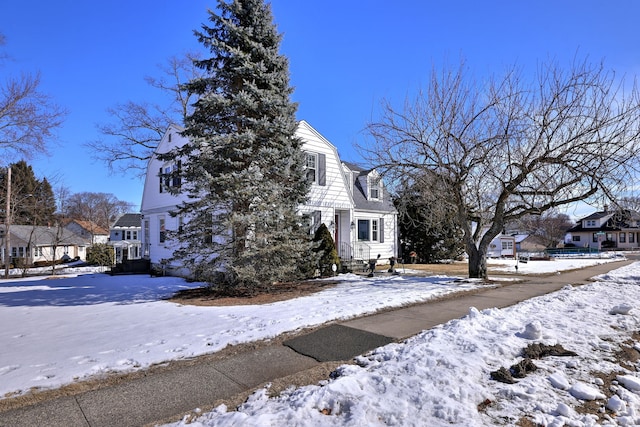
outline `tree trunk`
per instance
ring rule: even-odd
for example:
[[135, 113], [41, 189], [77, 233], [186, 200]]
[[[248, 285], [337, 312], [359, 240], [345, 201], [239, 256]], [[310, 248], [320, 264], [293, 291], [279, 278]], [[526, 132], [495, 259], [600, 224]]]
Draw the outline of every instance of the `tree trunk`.
[[469, 278], [474, 278], [487, 279], [488, 276], [487, 273], [486, 250], [477, 249], [475, 246], [467, 247], [467, 253], [469, 258], [468, 263], [468, 268]]

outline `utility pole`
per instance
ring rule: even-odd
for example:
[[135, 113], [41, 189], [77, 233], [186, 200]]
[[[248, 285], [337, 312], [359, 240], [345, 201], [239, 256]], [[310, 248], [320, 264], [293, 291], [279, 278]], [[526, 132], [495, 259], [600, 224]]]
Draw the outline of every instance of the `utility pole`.
[[10, 209], [11, 187], [11, 168], [9, 165], [7, 168], [7, 192], [6, 196], [5, 219], [5, 239], [4, 262], [5, 260], [4, 278], [7, 279], [9, 278], [9, 271], [11, 263], [10, 250], [10, 230], [9, 230], [11, 221], [10, 218]]

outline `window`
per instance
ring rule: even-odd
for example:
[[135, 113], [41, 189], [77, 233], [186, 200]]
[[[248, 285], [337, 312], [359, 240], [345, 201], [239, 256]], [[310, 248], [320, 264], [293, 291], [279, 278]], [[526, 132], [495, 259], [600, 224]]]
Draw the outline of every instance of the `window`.
[[619, 232], [619, 242], [622, 243], [626, 243], [626, 234], [625, 232], [621, 232], [620, 234]]
[[591, 227], [589, 228], [597, 227], [597, 221], [595, 220], [587, 220], [586, 223], [585, 227]]
[[572, 241], [575, 242], [579, 242], [581, 241], [580, 236], [572, 236]]
[[125, 236], [125, 240], [131, 240], [131, 231], [126, 231], [125, 234], [126, 238]]
[[144, 256], [149, 256], [150, 250], [150, 229], [149, 220], [144, 220], [144, 232], [143, 230], [144, 236]]
[[380, 195], [381, 191], [380, 186], [380, 178], [378, 177], [369, 177], [369, 198], [373, 200], [377, 200], [380, 199]]
[[378, 222], [377, 220], [373, 220], [371, 221], [372, 239], [370, 240], [374, 241], [378, 241]]
[[40, 257], [44, 256], [43, 252], [43, 248], [41, 247], [35, 247], [34, 250], [34, 257]]
[[160, 168], [159, 177], [160, 185], [159, 192], [162, 193], [166, 190], [173, 187], [178, 189], [181, 185], [181, 179], [180, 175], [181, 167], [181, 163], [179, 160], [178, 163], [173, 165], [167, 166]]
[[513, 241], [502, 241], [502, 250], [513, 250]]
[[358, 220], [357, 236], [359, 241], [369, 241], [369, 235], [370, 237], [369, 230], [369, 220]]
[[166, 237], [165, 218], [160, 216], [159, 221], [159, 242], [164, 244]]
[[307, 153], [306, 158], [307, 156], [306, 163], [306, 170], [307, 168], [306, 176], [309, 183], [317, 183], [317, 175], [318, 159], [317, 154]]
[[23, 258], [25, 257], [25, 253], [30, 253], [30, 251], [25, 251], [25, 247], [12, 247], [11, 254], [12, 257], [16, 258]]
[[383, 243], [382, 234], [382, 219], [365, 220], [359, 219], [357, 222], [357, 235], [358, 241], [370, 241]]
[[631, 232], [629, 234], [629, 243], [635, 243], [635, 233]]

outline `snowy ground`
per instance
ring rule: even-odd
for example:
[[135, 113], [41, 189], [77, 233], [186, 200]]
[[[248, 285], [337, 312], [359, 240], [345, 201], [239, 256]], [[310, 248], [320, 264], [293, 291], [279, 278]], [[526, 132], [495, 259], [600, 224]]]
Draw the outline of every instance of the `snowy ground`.
[[[342, 377], [322, 387], [305, 387], [276, 399], [268, 399], [262, 390], [239, 413], [228, 413], [222, 408], [202, 420], [208, 425], [327, 425], [383, 425], [387, 424], [440, 425], [457, 424], [495, 425], [497, 420], [524, 412], [534, 414], [542, 420], [557, 420], [560, 412], [571, 416], [571, 420], [581, 420], [572, 411], [578, 393], [587, 393], [594, 388], [592, 370], [609, 370], [607, 358], [630, 332], [638, 329], [634, 309], [627, 315], [610, 315], [610, 309], [625, 302], [638, 301], [640, 289], [635, 282], [640, 275], [640, 264], [605, 276], [602, 283], [564, 291], [548, 297], [537, 299], [508, 310], [471, 311], [468, 317], [424, 333], [401, 345], [390, 345], [361, 360], [362, 367], [349, 366], [342, 369]], [[37, 388], [55, 387], [96, 374], [139, 369], [158, 362], [215, 352], [229, 345], [268, 338], [290, 331], [338, 319], [345, 319], [383, 308], [427, 300], [436, 296], [482, 286], [479, 282], [455, 282], [449, 277], [417, 277], [410, 275], [368, 279], [351, 275], [341, 276], [344, 283], [312, 296], [260, 306], [218, 307], [183, 306], [160, 300], [181, 288], [196, 286], [175, 278], [151, 278], [144, 276], [110, 276], [82, 271], [75, 277], [0, 281], [0, 344], [0, 395], [6, 397]], [[516, 385], [508, 386], [489, 381], [487, 372], [517, 362], [520, 349], [530, 341], [521, 336], [527, 324], [538, 321], [544, 342], [558, 342], [580, 355], [570, 360], [549, 359], [538, 363], [541, 369]], [[531, 274], [553, 264], [556, 271], [607, 261], [592, 259], [526, 263]], [[620, 406], [626, 406], [621, 413], [633, 420], [640, 404], [632, 399], [633, 394], [620, 386]], [[479, 416], [477, 404], [487, 399], [494, 403]], [[566, 384], [579, 390], [563, 390]]]
[[[267, 398], [268, 389], [260, 390], [236, 411], [228, 412], [224, 406], [201, 416], [192, 426], [390, 426], [476, 426], [517, 425], [525, 417], [535, 425], [552, 426], [640, 426], [640, 376], [637, 363], [626, 369], [616, 363], [616, 352], [625, 346], [640, 352], [640, 344], [631, 337], [640, 327], [640, 262], [599, 277], [596, 283], [576, 288], [568, 286], [556, 293], [526, 301], [508, 309], [470, 310], [467, 316], [424, 332], [400, 344], [390, 344], [358, 359], [358, 366], [342, 366], [339, 377], [319, 385], [292, 389], [275, 398]], [[558, 344], [578, 355], [565, 357], [551, 356], [533, 361], [538, 369], [512, 385], [490, 380], [491, 372], [521, 362], [521, 351], [531, 343]], [[608, 387], [599, 376], [613, 373], [616, 380]], [[588, 402], [595, 403], [595, 408], [580, 410]]]

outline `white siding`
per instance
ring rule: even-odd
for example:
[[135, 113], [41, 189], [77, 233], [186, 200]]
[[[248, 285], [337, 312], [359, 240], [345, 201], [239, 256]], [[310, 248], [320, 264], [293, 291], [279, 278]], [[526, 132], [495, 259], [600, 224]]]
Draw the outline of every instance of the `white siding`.
[[[319, 179], [311, 185], [308, 202], [299, 209], [301, 214], [320, 212], [320, 223], [325, 223], [341, 246], [354, 245], [357, 241], [356, 229], [351, 227], [353, 223], [357, 224], [357, 218], [384, 220], [384, 241], [368, 242], [372, 257], [381, 254], [380, 262], [386, 262], [389, 257], [397, 255], [397, 218], [395, 213], [367, 212], [360, 211], [354, 216], [355, 205], [351, 191], [353, 183], [347, 182], [344, 173], [344, 169], [336, 148], [305, 121], [301, 121], [295, 133], [303, 141], [303, 151], [316, 154], [323, 159], [323, 179]], [[143, 218], [143, 225], [147, 220], [149, 224], [149, 235], [147, 241], [144, 225], [140, 234], [143, 250], [148, 247], [151, 264], [156, 266], [161, 260], [171, 258], [174, 250], [170, 241], [160, 242], [160, 218], [164, 218], [166, 230], [175, 230], [178, 226], [178, 218], [170, 217], [169, 212], [181, 203], [186, 196], [174, 196], [167, 192], [160, 192], [160, 179], [158, 175], [161, 167], [171, 166], [158, 160], [154, 157], [148, 163], [141, 207]], [[180, 136], [178, 127], [170, 126], [158, 147], [158, 152], [164, 153], [175, 147], [184, 145], [188, 140]], [[336, 225], [336, 214], [339, 220]]]
[[[143, 222], [149, 220], [149, 241], [146, 241], [144, 226], [139, 236], [142, 242], [143, 252], [147, 247], [149, 251], [148, 255], [152, 264], [158, 264], [161, 260], [171, 258], [174, 250], [171, 246], [171, 242], [167, 239], [164, 243], [160, 243], [160, 218], [165, 217], [165, 230], [173, 230], [177, 229], [178, 218], [169, 215], [182, 201], [186, 199], [186, 195], [174, 195], [166, 191], [160, 192], [160, 179], [159, 175], [160, 169], [170, 165], [160, 161], [155, 156], [148, 162], [141, 206], [141, 212], [143, 216]], [[171, 125], [158, 145], [157, 152], [165, 153], [176, 147], [180, 147], [187, 143], [188, 139], [179, 135], [180, 129]]]
[[301, 209], [308, 210], [313, 210], [321, 207], [335, 209], [353, 209], [353, 203], [350, 193], [347, 189], [344, 176], [342, 170], [342, 165], [338, 156], [336, 148], [324, 138], [307, 123], [302, 120], [295, 134], [303, 140], [303, 151], [311, 153], [324, 154], [326, 161], [326, 185], [320, 185], [316, 183], [312, 184], [309, 194], [309, 202]]

